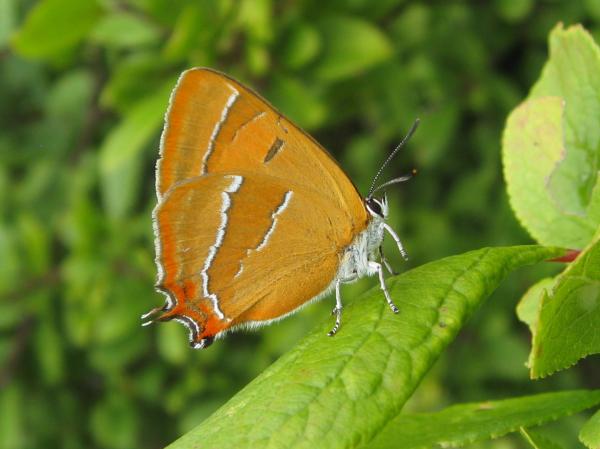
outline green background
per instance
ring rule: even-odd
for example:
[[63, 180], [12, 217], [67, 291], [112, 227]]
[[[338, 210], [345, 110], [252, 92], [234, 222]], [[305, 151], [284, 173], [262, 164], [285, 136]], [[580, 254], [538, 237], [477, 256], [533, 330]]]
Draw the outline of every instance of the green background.
[[[402, 263], [392, 242], [385, 242], [388, 255], [398, 270], [483, 246], [531, 243], [509, 209], [500, 165], [500, 138], [507, 113], [526, 97], [547, 56], [547, 35], [557, 22], [580, 23], [599, 37], [600, 1], [407, 2], [388, 0], [280, 1], [82, 0], [0, 0], [0, 448], [161, 447], [196, 425], [330, 315], [331, 297], [280, 323], [253, 333], [237, 333], [201, 352], [188, 348], [186, 330], [174, 323], [141, 329], [138, 316], [164, 301], [153, 289], [155, 271], [150, 212], [155, 203], [153, 169], [168, 94], [181, 70], [198, 65], [219, 69], [253, 87], [329, 149], [364, 193], [378, 167], [418, 116], [422, 121], [419, 131], [386, 172], [388, 178], [418, 168], [416, 179], [390, 190], [391, 222], [410, 253], [410, 263]], [[600, 387], [600, 367], [591, 358], [546, 380], [530, 382], [525, 364], [530, 346], [528, 328], [517, 321], [514, 309], [519, 298], [534, 281], [561, 269], [548, 263], [513, 274], [476, 315], [430, 373], [408, 405], [407, 411], [434, 411], [453, 403], [485, 400], [558, 389]], [[566, 447], [578, 447], [574, 437], [584, 418], [575, 416], [549, 428]], [[342, 289], [346, 302], [377, 282], [373, 278]], [[482, 446], [503, 448], [524, 447], [511, 436]], [[346, 320], [340, 332], [354, 324]]]

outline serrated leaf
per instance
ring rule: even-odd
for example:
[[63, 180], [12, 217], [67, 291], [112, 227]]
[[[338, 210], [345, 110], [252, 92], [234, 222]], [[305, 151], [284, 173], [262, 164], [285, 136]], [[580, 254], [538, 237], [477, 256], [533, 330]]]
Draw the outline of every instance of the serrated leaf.
[[537, 326], [537, 321], [540, 305], [544, 292], [552, 288], [555, 282], [555, 278], [544, 278], [529, 288], [520, 301], [516, 309], [519, 320], [527, 324], [533, 335]]
[[557, 279], [555, 287], [543, 296], [537, 327], [533, 340], [533, 346], [529, 362], [532, 378], [543, 377], [575, 364], [579, 359], [591, 354], [600, 353], [600, 282], [600, 231], [593, 242], [566, 269]]
[[522, 224], [540, 244], [581, 248], [589, 242], [600, 222], [600, 191], [598, 173], [600, 166], [600, 131], [596, 125], [596, 119], [600, 114], [600, 51], [589, 34], [579, 25], [564, 30], [560, 24], [550, 34], [550, 57], [528, 99], [509, 116], [503, 138], [503, 150], [504, 172], [511, 204]]
[[132, 107], [123, 119], [106, 137], [100, 149], [100, 164], [101, 184], [104, 203], [109, 216], [113, 218], [123, 218], [131, 208], [138, 191], [138, 182], [142, 151], [152, 136], [158, 133], [159, 127], [163, 120], [164, 112], [168, 103], [169, 94], [175, 84], [175, 79], [167, 81], [164, 85]]
[[426, 449], [437, 446], [446, 447], [456, 447], [477, 441], [499, 437], [518, 430], [522, 427], [538, 425], [585, 409], [600, 403], [600, 390], [593, 391], [577, 391], [549, 393], [510, 399], [477, 403], [455, 405], [435, 413], [428, 413], [399, 415], [388, 423], [375, 440], [368, 445], [369, 449], [401, 448], [406, 449]]
[[600, 449], [600, 410], [598, 410], [584, 425], [581, 430], [579, 436], [580, 441], [590, 449]]
[[547, 437], [538, 429], [521, 428], [520, 432], [522, 436], [530, 445], [534, 449], [563, 449], [560, 445], [551, 440]]
[[393, 53], [392, 45], [386, 36], [376, 27], [369, 22], [359, 18], [351, 17], [336, 16], [323, 19], [316, 24], [322, 36], [322, 52], [313, 69], [315, 76], [323, 80], [332, 81], [348, 78], [356, 75], [390, 58]]
[[543, 97], [528, 100], [515, 109], [509, 116], [503, 137], [503, 157], [504, 173], [511, 205], [518, 219], [537, 242], [547, 245], [556, 245], [572, 248], [582, 248], [591, 238], [596, 226], [592, 221], [587, 218], [565, 213], [557, 207], [555, 199], [547, 187], [547, 180], [561, 160], [564, 153], [563, 117], [564, 101], [559, 97]]
[[336, 338], [327, 338], [326, 333], [331, 327], [331, 319], [327, 320], [294, 348], [276, 362], [208, 419], [169, 447], [176, 449], [199, 446], [205, 449], [229, 447], [287, 447], [302, 448], [325, 447], [330, 448], [359, 447], [369, 442], [402, 407], [441, 352], [453, 339], [461, 327], [481, 302], [493, 291], [504, 276], [517, 267], [558, 255], [562, 250], [532, 246], [523, 247], [488, 248], [432, 262], [388, 280], [388, 287], [400, 310], [398, 315], [391, 314], [379, 288], [375, 288], [344, 308], [343, 326]]
[[102, 12], [98, 4], [95, 0], [82, 1], [78, 0], [44, 0], [37, 3], [28, 14], [23, 26], [14, 37], [12, 43], [15, 50], [22, 55], [31, 58], [53, 58], [64, 52], [68, 52], [84, 38], [99, 18]]

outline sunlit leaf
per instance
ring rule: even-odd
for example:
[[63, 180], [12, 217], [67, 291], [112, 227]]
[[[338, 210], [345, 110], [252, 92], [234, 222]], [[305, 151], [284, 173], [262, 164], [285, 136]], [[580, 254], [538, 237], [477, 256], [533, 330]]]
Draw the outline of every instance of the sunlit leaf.
[[556, 200], [548, 189], [548, 180], [563, 157], [565, 149], [563, 145], [564, 139], [563, 118], [565, 102], [561, 97], [542, 97], [528, 100], [512, 112], [508, 119], [503, 138], [503, 150], [504, 172], [511, 204], [518, 218], [523, 225], [538, 242], [550, 245], [554, 244], [572, 248], [581, 248], [589, 241], [597, 224], [588, 217], [571, 214], [557, 207]]
[[398, 412], [442, 351], [454, 338], [459, 330], [478, 305], [493, 291], [504, 276], [517, 267], [545, 259], [562, 252], [558, 250], [532, 246], [526, 247], [488, 248], [432, 262], [389, 280], [388, 286], [401, 311], [397, 316], [391, 313], [379, 289], [374, 289], [344, 309], [344, 325], [336, 338], [327, 338], [326, 333], [331, 326], [331, 319], [318, 326], [316, 330], [269, 368], [202, 424], [173, 444], [172, 448], [189, 448], [199, 444], [204, 448], [243, 447], [359, 447], [369, 442]]
[[[554, 168], [546, 182], [548, 191], [556, 203], [557, 208], [564, 214], [586, 216], [591, 201], [592, 189], [600, 182], [598, 174], [600, 167], [600, 147], [597, 143], [600, 138], [600, 132], [596, 119], [600, 114], [600, 49], [590, 34], [580, 24], [564, 29], [560, 23], [552, 31], [549, 38], [550, 56], [542, 71], [542, 75], [531, 91], [530, 98], [540, 98], [548, 96], [560, 96], [564, 101], [564, 137], [562, 141], [566, 152], [562, 156], [560, 161]], [[591, 216], [589, 220], [598, 225], [600, 222], [600, 216]]]
[[600, 138], [600, 131], [595, 120], [600, 114], [600, 52], [590, 35], [578, 25], [564, 30], [560, 24], [550, 35], [550, 57], [539, 80], [532, 90], [528, 100], [514, 110], [508, 119], [503, 138], [504, 173], [512, 207], [523, 225], [537, 241], [543, 244], [577, 248], [581, 248], [589, 242], [600, 222], [600, 192], [598, 172], [600, 168], [600, 148], [597, 144]]

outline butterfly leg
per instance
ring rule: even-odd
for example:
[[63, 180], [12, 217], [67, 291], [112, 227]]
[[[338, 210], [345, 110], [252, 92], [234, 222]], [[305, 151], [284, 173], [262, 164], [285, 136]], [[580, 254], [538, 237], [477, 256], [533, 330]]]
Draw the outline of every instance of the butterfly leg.
[[335, 288], [336, 300], [336, 304], [332, 311], [332, 315], [336, 315], [336, 321], [334, 326], [332, 330], [328, 334], [328, 336], [332, 336], [336, 334], [340, 327], [341, 323], [341, 316], [343, 308], [341, 298], [340, 287], [342, 283], [350, 283], [354, 281], [358, 278], [356, 275], [354, 275], [347, 278], [337, 280]]
[[387, 302], [389, 306], [394, 313], [398, 313], [400, 311], [393, 302], [387, 289], [385, 282], [383, 271], [383, 266], [377, 262], [371, 261], [369, 263], [370, 268], [377, 272], [379, 277], [381, 289], [382, 289]]
[[341, 324], [342, 305], [341, 298], [340, 290], [341, 280], [337, 280], [335, 287], [336, 304], [331, 313], [336, 316], [336, 321], [334, 326], [332, 330], [328, 332], [327, 336], [332, 336], [336, 334]]
[[408, 260], [408, 255], [401, 242], [398, 236], [395, 232], [388, 224], [384, 222], [383, 225], [384, 229], [390, 234], [395, 241], [397, 245], [402, 257], [404, 260]]
[[379, 246], [379, 251], [381, 260], [390, 274], [393, 276], [397, 275], [398, 273], [393, 269], [384, 255], [383, 246]]

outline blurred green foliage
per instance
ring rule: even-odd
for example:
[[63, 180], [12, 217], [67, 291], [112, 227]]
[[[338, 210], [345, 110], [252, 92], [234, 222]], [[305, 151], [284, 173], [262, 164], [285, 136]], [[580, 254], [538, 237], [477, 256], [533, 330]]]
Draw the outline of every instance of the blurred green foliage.
[[[198, 423], [289, 348], [332, 308], [329, 300], [310, 307], [297, 316], [256, 333], [234, 335], [202, 352], [189, 350], [185, 330], [173, 324], [141, 330], [138, 316], [163, 300], [153, 289], [155, 273], [150, 212], [154, 204], [154, 164], [168, 93], [181, 70], [194, 66], [213, 66], [254, 87], [333, 152], [363, 192], [376, 169], [417, 116], [423, 126], [387, 175], [406, 173], [415, 165], [421, 176], [391, 192], [392, 222], [411, 254], [410, 266], [483, 246], [530, 242], [508, 206], [500, 169], [500, 137], [506, 115], [528, 92], [547, 57], [546, 35], [557, 22], [583, 23], [596, 37], [600, 35], [600, 3], [594, 0], [567, 2], [533, 0], [480, 2], [428, 2], [348, 0], [320, 1], [210, 0], [0, 0], [0, 448], [161, 447]], [[514, 305], [533, 280], [556, 272], [558, 267], [541, 266], [512, 276], [472, 321], [432, 371], [408, 406], [409, 411], [434, 410], [450, 403], [490, 399], [562, 388], [599, 387], [600, 369], [591, 359], [543, 381], [530, 382], [525, 364], [530, 345], [526, 327], [515, 320]], [[574, 418], [550, 429], [564, 447], [576, 447], [574, 436], [584, 418]], [[348, 301], [374, 281], [364, 280], [343, 290]], [[519, 439], [503, 439], [485, 446], [526, 447]], [[399, 269], [401, 263], [391, 244], [387, 252]]]

